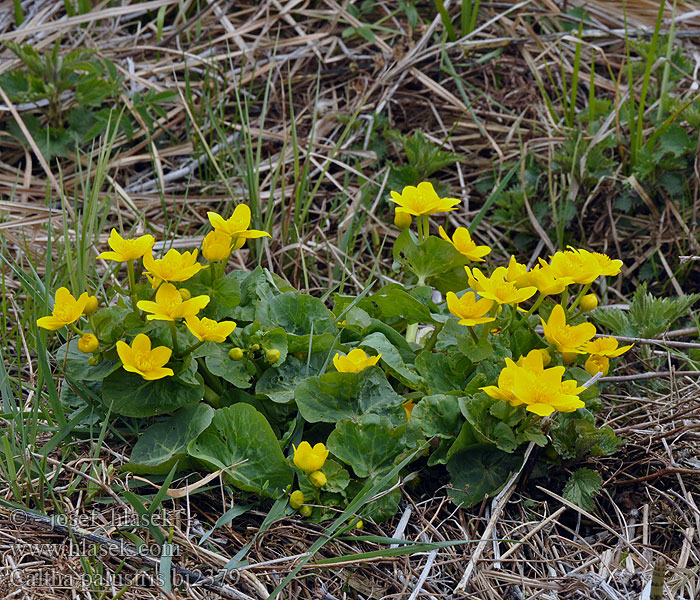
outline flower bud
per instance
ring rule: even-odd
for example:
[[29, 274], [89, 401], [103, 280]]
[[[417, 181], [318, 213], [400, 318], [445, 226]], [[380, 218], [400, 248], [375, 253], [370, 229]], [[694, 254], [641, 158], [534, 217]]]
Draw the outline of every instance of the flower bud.
[[88, 316], [92, 315], [97, 311], [99, 302], [97, 296], [88, 296], [88, 300], [83, 311], [84, 315]]
[[401, 212], [396, 211], [394, 219], [394, 223], [397, 227], [401, 229], [405, 229], [411, 226], [412, 222], [412, 217], [409, 213]]
[[303, 504], [305, 500], [304, 493], [300, 490], [295, 490], [290, 496], [289, 504], [295, 510], [300, 508]]
[[99, 346], [99, 342], [96, 336], [89, 333], [84, 335], [79, 339], [78, 344], [78, 348], [81, 352], [86, 353], [92, 353], [96, 351]]
[[231, 349], [230, 349], [228, 354], [229, 358], [233, 360], [238, 361], [242, 360], [244, 355], [243, 350], [239, 347], [235, 347]]
[[592, 376], [600, 372], [604, 376], [608, 375], [610, 365], [608, 357], [597, 355], [591, 355], [586, 361], [584, 365], [585, 370]]
[[303, 517], [307, 517], [311, 516], [313, 510], [311, 506], [307, 505], [303, 505], [299, 508], [299, 512]]
[[278, 361], [281, 355], [280, 351], [277, 349], [271, 349], [266, 352], [266, 358], [269, 363], [272, 364]]
[[594, 309], [598, 306], [598, 300], [595, 294], [587, 294], [581, 298], [580, 305], [582, 312], [588, 312]]
[[88, 364], [91, 366], [95, 366], [99, 365], [101, 361], [100, 356], [96, 355], [92, 355], [88, 360]]
[[355, 528], [359, 530], [363, 530], [364, 528], [364, 524], [362, 520], [360, 518], [355, 524]]
[[178, 291], [180, 295], [182, 300], [185, 301], [190, 300], [192, 297], [191, 292], [186, 288], [180, 288]]
[[320, 488], [326, 485], [327, 481], [327, 477], [325, 475], [322, 471], [313, 471], [309, 476], [310, 481], [315, 487]]
[[260, 345], [257, 343], [255, 343], [250, 346], [250, 350], [254, 352], [257, 352], [259, 349], [260, 351]]

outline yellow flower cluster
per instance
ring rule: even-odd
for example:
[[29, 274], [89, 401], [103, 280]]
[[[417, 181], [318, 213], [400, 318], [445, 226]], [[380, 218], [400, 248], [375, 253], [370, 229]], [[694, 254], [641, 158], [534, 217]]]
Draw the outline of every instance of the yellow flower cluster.
[[508, 402], [513, 406], [524, 405], [526, 410], [540, 416], [546, 416], [556, 411], [571, 412], [586, 405], [577, 396], [586, 388], [578, 386], [575, 380], [561, 381], [566, 370], [562, 365], [544, 369], [543, 354], [538, 350], [534, 350], [516, 363], [506, 357], [506, 366], [500, 373], [497, 386], [488, 386], [480, 388], [491, 397]]
[[[468, 327], [475, 341], [479, 341], [472, 328], [496, 321], [504, 305], [526, 313], [526, 319], [537, 310], [545, 298], [562, 294], [562, 302], [554, 306], [546, 320], [540, 316], [546, 342], [560, 353], [563, 365], [569, 365], [580, 355], [589, 354], [584, 367], [591, 374], [608, 372], [610, 358], [620, 356], [632, 346], [619, 347], [615, 338], [596, 338], [596, 326], [586, 322], [575, 325], [567, 323], [567, 315], [572, 316], [579, 307], [579, 314], [595, 309], [599, 302], [595, 295], [586, 293], [594, 281], [603, 276], [619, 275], [623, 263], [604, 254], [569, 247], [564, 251], [556, 252], [548, 262], [542, 259], [532, 268], [520, 263], [512, 255], [507, 266], [496, 267], [489, 275], [476, 268], [465, 267], [470, 290], [459, 296], [453, 292], [446, 293], [448, 311], [459, 320], [459, 324]], [[562, 381], [565, 366], [543, 368], [552, 359], [546, 349], [534, 350], [516, 363], [509, 359], [499, 378], [499, 385], [482, 388], [490, 395], [507, 401], [514, 405], [526, 405], [527, 410], [541, 415], [550, 414], [555, 410], [569, 412], [584, 405], [577, 397], [582, 390], [573, 380]], [[401, 194], [391, 191], [391, 200], [397, 205], [395, 223], [401, 228], [410, 227], [414, 215], [418, 220], [419, 243], [424, 241], [429, 229], [428, 215], [455, 210], [459, 200], [439, 197], [430, 183], [424, 182], [415, 186], [406, 186]], [[491, 250], [488, 246], [477, 245], [467, 228], [458, 227], [450, 237], [441, 225], [439, 235], [470, 261], [483, 262]], [[576, 284], [583, 286], [573, 303], [568, 305], [568, 288]], [[349, 355], [337, 370], [350, 370], [355, 362], [363, 368], [362, 358], [351, 361]], [[535, 297], [528, 311], [522, 310], [519, 305]], [[493, 332], [498, 332], [511, 326], [500, 322]], [[489, 333], [482, 327], [482, 340]]]
[[[152, 254], [155, 238], [150, 234], [131, 239], [125, 239], [113, 228], [108, 241], [110, 250], [97, 255], [100, 259], [127, 263], [133, 310], [143, 319], [142, 310], [147, 320], [160, 320], [172, 323], [173, 344], [177, 354], [177, 338], [173, 323], [180, 318], [199, 343], [191, 348], [205, 342], [224, 342], [237, 326], [233, 321], [217, 321], [196, 316], [211, 301], [208, 295], [193, 296], [185, 287], [178, 289], [174, 284], [185, 282], [202, 270], [211, 267], [197, 262], [198, 250], [181, 252], [171, 248], [159, 259]], [[212, 263], [227, 260], [231, 252], [242, 247], [246, 239], [270, 236], [267, 232], [249, 229], [251, 218], [250, 208], [245, 205], [238, 205], [230, 218], [225, 219], [215, 212], [208, 212], [209, 221], [214, 228], [203, 240], [202, 252], [206, 260]], [[61, 287], [56, 291], [52, 315], [38, 318], [37, 326], [53, 331], [68, 325], [81, 336], [77, 347], [84, 353], [96, 353], [100, 346], [100, 341], [95, 334], [81, 332], [75, 324], [83, 316], [90, 317], [98, 308], [98, 299], [85, 293], [76, 299], [67, 288]], [[151, 349], [151, 340], [144, 334], [137, 334], [130, 345], [120, 340], [114, 345], [125, 370], [140, 374], [144, 379], [151, 380], [173, 375], [173, 370], [165, 367], [174, 350], [163, 346]], [[155, 291], [150, 300], [136, 300], [135, 288], [134, 261], [142, 259], [145, 274]]]

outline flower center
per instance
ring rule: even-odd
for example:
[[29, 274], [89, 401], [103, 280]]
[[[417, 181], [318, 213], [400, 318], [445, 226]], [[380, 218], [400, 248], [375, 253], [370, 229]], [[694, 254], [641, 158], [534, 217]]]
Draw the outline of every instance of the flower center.
[[56, 318], [62, 321], [70, 321], [74, 320], [72, 312], [70, 307], [65, 305], [55, 306], [53, 313]]
[[138, 369], [143, 372], [148, 372], [154, 369], [153, 368], [152, 359], [150, 353], [142, 352], [138, 352], [134, 354], [134, 361]]

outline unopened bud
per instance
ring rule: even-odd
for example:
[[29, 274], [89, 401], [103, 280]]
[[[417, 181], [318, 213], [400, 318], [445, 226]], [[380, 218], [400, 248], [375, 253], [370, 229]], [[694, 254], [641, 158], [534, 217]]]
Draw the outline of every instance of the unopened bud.
[[594, 309], [598, 306], [598, 299], [595, 294], [587, 294], [581, 298], [580, 305], [582, 311], [586, 312], [590, 311]]
[[96, 351], [99, 346], [99, 342], [96, 336], [90, 333], [84, 335], [79, 339], [78, 344], [78, 348], [81, 352], [86, 353], [92, 353]]
[[89, 296], [83, 312], [87, 316], [91, 316], [97, 311], [99, 302], [97, 296]]
[[228, 354], [229, 358], [233, 360], [238, 361], [242, 360], [244, 355], [243, 350], [239, 347], [235, 347], [231, 349], [230, 349]]

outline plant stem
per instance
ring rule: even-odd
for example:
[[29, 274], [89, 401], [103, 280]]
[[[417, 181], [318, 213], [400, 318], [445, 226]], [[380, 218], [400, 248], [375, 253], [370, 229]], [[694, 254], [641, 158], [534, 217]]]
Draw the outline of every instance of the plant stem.
[[588, 292], [592, 285], [592, 281], [591, 283], [585, 284], [575, 299], [571, 306], [569, 310], [574, 311], [580, 302], [583, 296]]
[[68, 325], [71, 329], [79, 335], [81, 336], [86, 335], [86, 333], [80, 329], [74, 324], [76, 323], [72, 323]]
[[517, 432], [520, 433], [526, 430], [541, 418], [540, 416], [535, 414], [531, 418], [526, 421], [520, 426], [518, 427]]
[[173, 344], [173, 349], [176, 356], [179, 356], [179, 348], [177, 338], [177, 334], [176, 330], [175, 323], [174, 321], [169, 321], [169, 323]]
[[416, 222], [419, 241], [419, 243], [422, 243], [424, 239], [423, 232], [423, 227], [421, 215], [416, 217]]
[[141, 315], [137, 307], [135, 285], [136, 285], [134, 269], [134, 260], [132, 259], [127, 261], [127, 267], [129, 283], [129, 293], [132, 304], [132, 310], [140, 319]]
[[407, 327], [405, 337], [408, 343], [415, 343], [417, 335], [418, 327], [418, 323], [410, 323]]
[[429, 217], [427, 214], [422, 216], [423, 224], [423, 241], [427, 240], [430, 234]]
[[438, 323], [435, 327], [430, 337], [426, 343], [424, 350], [431, 351], [434, 347], [438, 336], [440, 332], [444, 327], [444, 323]]
[[473, 327], [468, 327], [468, 329], [475, 343], [477, 344], [479, 343], [479, 339], [474, 331]]
[[178, 354], [176, 352], [176, 357], [179, 358], [186, 356], [198, 348], [205, 343], [206, 340], [201, 340], [203, 341], [198, 341], [198, 342], [185, 349], [182, 353]]

